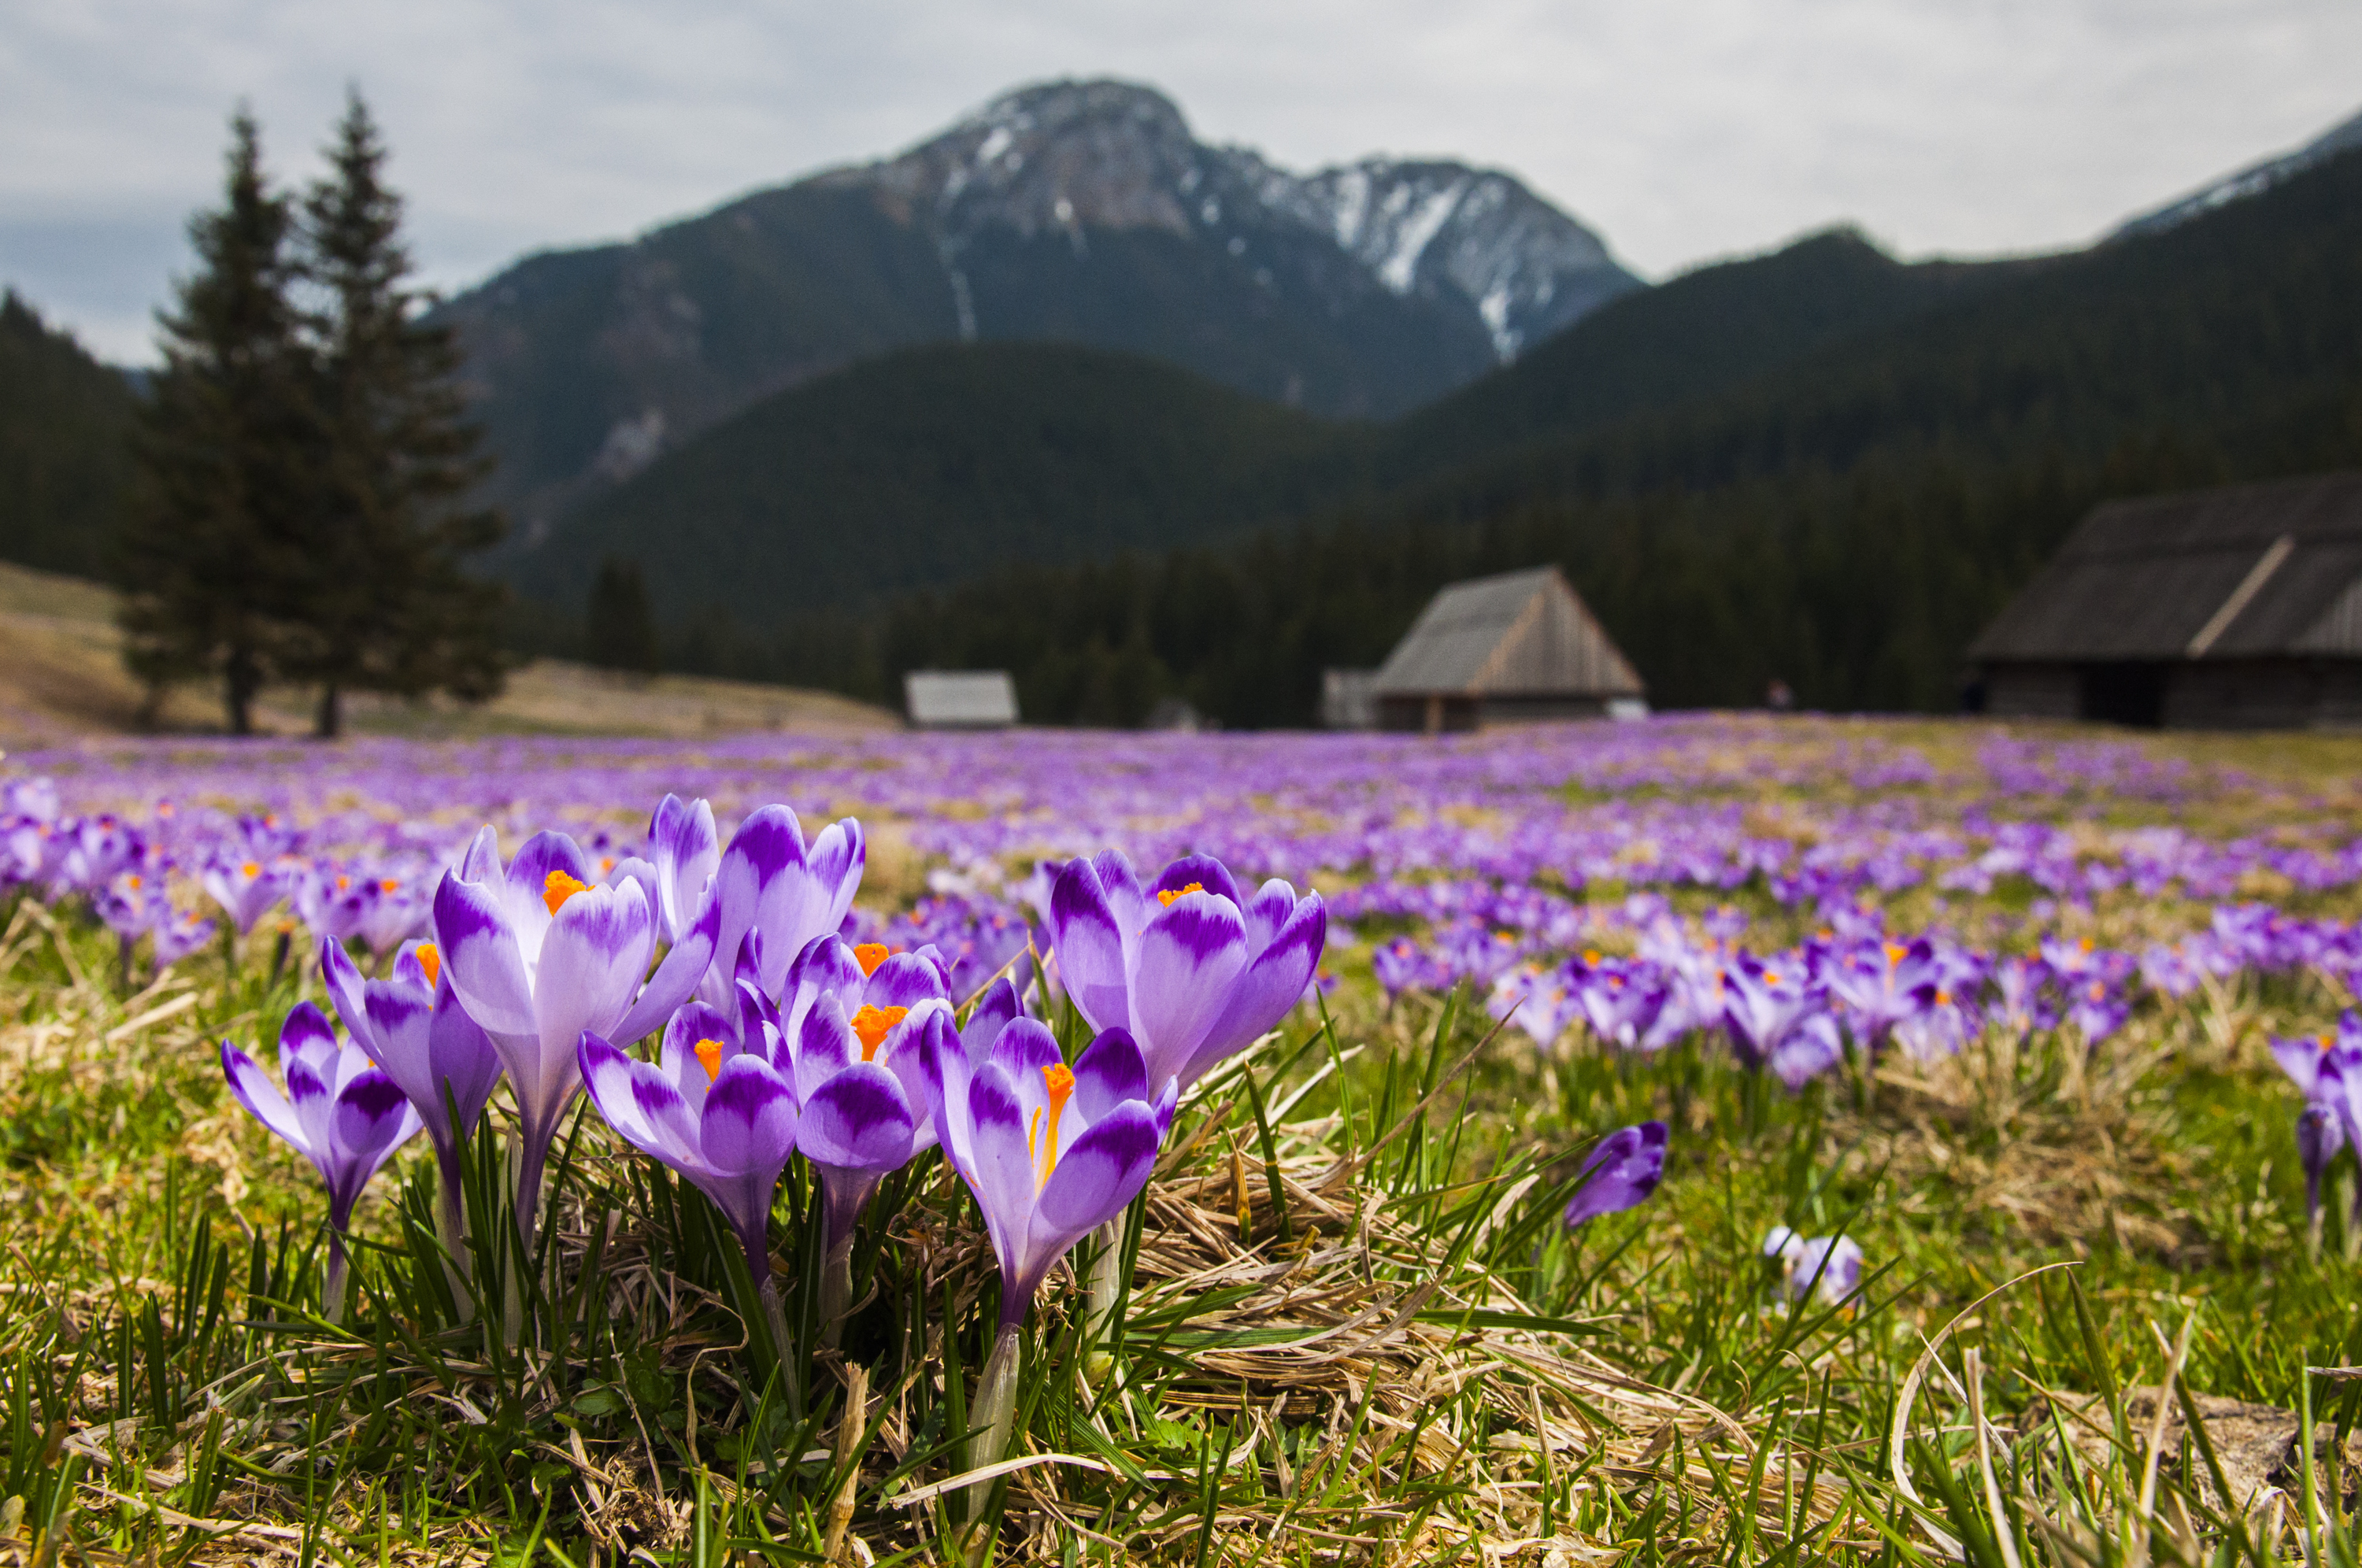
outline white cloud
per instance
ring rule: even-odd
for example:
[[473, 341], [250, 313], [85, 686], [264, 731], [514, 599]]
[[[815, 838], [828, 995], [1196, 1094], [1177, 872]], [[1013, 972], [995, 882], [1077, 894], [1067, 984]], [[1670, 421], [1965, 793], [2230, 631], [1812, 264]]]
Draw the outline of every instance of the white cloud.
[[437, 0], [357, 7], [288, 0], [0, 0], [0, 275], [114, 357], [144, 358], [149, 311], [162, 299], [186, 214], [214, 196], [227, 112], [250, 99], [282, 173], [307, 172], [348, 80], [359, 83], [388, 127], [421, 259], [437, 282], [464, 284], [525, 249], [615, 237], [824, 165], [895, 150], [1008, 86], [1054, 75], [1113, 73], [1162, 85], [1209, 139], [1243, 141], [1299, 168], [1375, 151], [1446, 154], [1508, 167], [1600, 229], [1619, 254], [1653, 274], [1848, 218], [1907, 251], [1993, 252], [2070, 244], [2231, 168], [2299, 142], [2357, 107], [2362, 6], [2332, 0], [1687, 0], [1672, 3], [1375, 0], [1040, 0], [1021, 7], [940, 0], [882, 4]]

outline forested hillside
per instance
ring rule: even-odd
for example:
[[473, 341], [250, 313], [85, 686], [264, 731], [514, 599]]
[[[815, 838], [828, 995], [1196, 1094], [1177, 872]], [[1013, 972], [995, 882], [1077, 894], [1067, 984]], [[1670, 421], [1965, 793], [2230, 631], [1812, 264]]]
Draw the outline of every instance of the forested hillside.
[[1273, 514], [1304, 512], [1356, 488], [1374, 430], [1317, 420], [1142, 358], [1054, 345], [980, 345], [906, 349], [765, 401], [568, 519], [513, 570], [520, 588], [558, 606], [580, 605], [602, 560], [636, 561], [660, 625], [698, 627], [710, 641], [718, 614], [750, 627], [830, 606], [871, 607], [889, 592], [973, 580], [1009, 561], [1054, 564], [1239, 535]]
[[1015, 572], [835, 624], [807, 616], [767, 645], [740, 647], [741, 663], [875, 695], [913, 665], [1008, 665], [1032, 717], [1121, 722], [1174, 691], [1231, 724], [1298, 723], [1309, 717], [1322, 667], [1374, 663], [1440, 582], [1475, 572], [1558, 561], [1668, 704], [1751, 702], [1775, 675], [1819, 706], [1946, 708], [1955, 700], [1960, 648], [2081, 513], [2102, 496], [2362, 463], [2362, 155], [2347, 155], [2180, 226], [2055, 259], [1884, 327], [1853, 335], [1733, 389], [1482, 458], [1316, 525], [1272, 532], [1246, 546], [1066, 569]]
[[128, 439], [136, 397], [125, 376], [93, 359], [70, 335], [51, 329], [12, 291], [0, 297], [0, 559], [50, 570], [88, 577], [101, 574], [107, 541], [120, 518], [131, 467]]

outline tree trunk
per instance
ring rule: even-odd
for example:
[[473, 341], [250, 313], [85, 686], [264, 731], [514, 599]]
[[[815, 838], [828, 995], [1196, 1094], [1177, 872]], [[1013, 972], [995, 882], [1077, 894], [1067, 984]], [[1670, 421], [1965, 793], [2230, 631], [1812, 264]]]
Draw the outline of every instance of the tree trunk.
[[257, 662], [251, 650], [235, 646], [226, 657], [225, 672], [225, 697], [228, 731], [233, 735], [245, 736], [252, 734], [251, 705], [259, 685]]
[[341, 732], [340, 688], [332, 681], [323, 685], [315, 715], [315, 739], [328, 740], [338, 738]]

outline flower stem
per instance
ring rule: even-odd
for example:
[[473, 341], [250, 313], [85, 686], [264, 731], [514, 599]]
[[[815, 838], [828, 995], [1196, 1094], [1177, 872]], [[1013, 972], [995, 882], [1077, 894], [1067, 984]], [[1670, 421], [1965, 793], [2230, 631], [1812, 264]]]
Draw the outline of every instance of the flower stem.
[[440, 1180], [436, 1219], [437, 1238], [442, 1247], [458, 1322], [465, 1323], [474, 1317], [474, 1304], [467, 1287], [467, 1238], [463, 1195], [464, 1166], [456, 1143], [437, 1145], [436, 1149]]
[[[981, 1435], [972, 1441], [966, 1467], [973, 1471], [1005, 1458], [1012, 1434], [1021, 1357], [1021, 1325], [1016, 1322], [1003, 1322], [982, 1372], [968, 1412], [971, 1429], [981, 1428]], [[970, 1484], [967, 1508], [972, 1527], [976, 1525], [992, 1485], [988, 1480]]]
[[1096, 1246], [1087, 1284], [1088, 1321], [1087, 1338], [1092, 1349], [1088, 1372], [1093, 1380], [1102, 1379], [1113, 1372], [1117, 1314], [1126, 1282], [1122, 1265], [1125, 1223], [1120, 1216], [1101, 1225], [1091, 1234]]
[[833, 1166], [822, 1171], [828, 1245], [823, 1259], [818, 1303], [822, 1345], [832, 1350], [838, 1346], [852, 1295], [852, 1250], [859, 1217], [879, 1185], [878, 1177], [838, 1172]]
[[342, 1230], [332, 1227], [329, 1231], [327, 1262], [323, 1291], [323, 1318], [331, 1324], [340, 1324], [343, 1318], [347, 1286], [348, 1262]]

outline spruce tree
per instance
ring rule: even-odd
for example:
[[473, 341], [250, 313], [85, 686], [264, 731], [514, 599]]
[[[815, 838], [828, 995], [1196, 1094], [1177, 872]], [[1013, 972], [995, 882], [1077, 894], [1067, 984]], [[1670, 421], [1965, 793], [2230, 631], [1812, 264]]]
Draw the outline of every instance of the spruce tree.
[[305, 635], [290, 672], [319, 686], [316, 734], [332, 737], [339, 729], [341, 694], [356, 688], [414, 696], [439, 689], [469, 701], [496, 694], [503, 674], [497, 624], [502, 592], [467, 575], [461, 561], [498, 540], [503, 525], [497, 513], [468, 505], [467, 494], [488, 469], [455, 380], [461, 359], [452, 329], [423, 319], [426, 297], [410, 283], [414, 265], [401, 237], [402, 201], [383, 181], [387, 150], [363, 100], [354, 91], [327, 154], [331, 171], [309, 190], [303, 208], [306, 275], [317, 293], [315, 397], [321, 411], [320, 494], [310, 525], [308, 550], [315, 587], [301, 618]]
[[242, 108], [233, 118], [224, 205], [191, 220], [198, 270], [175, 284], [176, 306], [159, 315], [161, 368], [154, 374], [137, 439], [140, 480], [116, 553], [127, 667], [150, 688], [151, 706], [171, 681], [218, 676], [231, 734], [251, 734], [253, 702], [264, 681], [282, 669], [293, 635], [289, 609], [303, 597], [304, 520], [314, 482], [308, 469], [317, 431], [299, 313], [292, 300], [293, 215], [288, 198], [271, 191], [262, 169], [257, 124]]
[[639, 563], [610, 556], [602, 558], [593, 581], [587, 607], [585, 640], [586, 662], [597, 667], [651, 676], [658, 673], [660, 663], [656, 624]]

